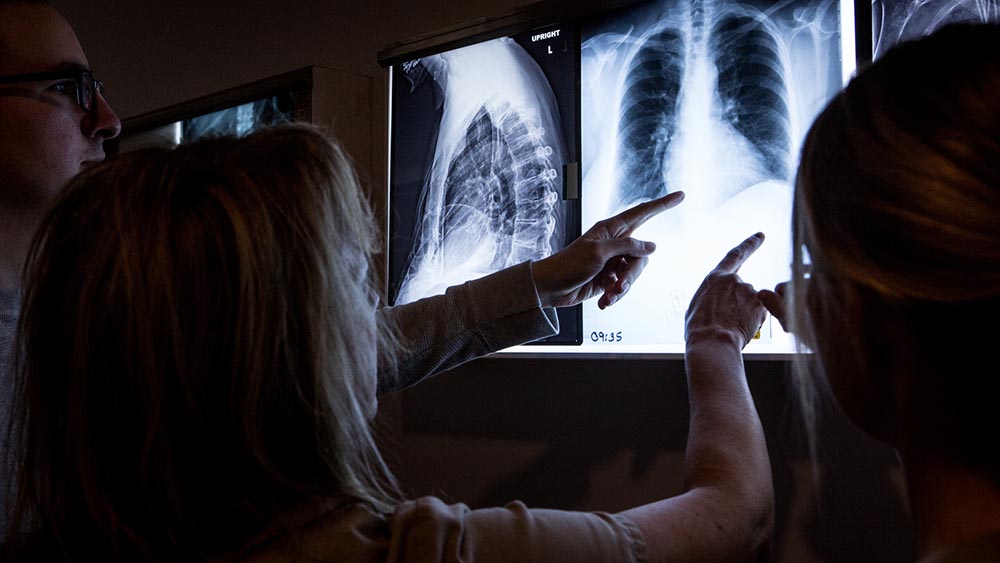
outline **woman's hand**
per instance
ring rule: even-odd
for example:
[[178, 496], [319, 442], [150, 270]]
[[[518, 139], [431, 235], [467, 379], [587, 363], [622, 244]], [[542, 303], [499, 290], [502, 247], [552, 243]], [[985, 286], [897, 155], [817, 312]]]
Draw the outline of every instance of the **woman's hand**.
[[615, 303], [626, 293], [648, 263], [648, 257], [655, 249], [655, 243], [630, 238], [635, 229], [656, 215], [679, 204], [684, 198], [683, 192], [674, 192], [665, 196], [639, 204], [613, 217], [600, 221], [580, 237], [558, 252], [533, 264], [533, 274], [542, 306], [565, 307], [575, 305], [602, 293], [598, 306], [602, 309]]
[[786, 332], [790, 332], [788, 321], [788, 297], [789, 282], [782, 282], [775, 287], [774, 291], [763, 289], [758, 292], [758, 296], [761, 302], [774, 318], [778, 320], [782, 328]]
[[764, 233], [757, 233], [729, 251], [715, 269], [708, 274], [693, 297], [686, 314], [685, 337], [688, 345], [700, 338], [721, 336], [732, 339], [741, 349], [753, 338], [765, 319], [766, 311], [752, 285], [743, 282], [737, 274], [740, 267], [764, 242]]

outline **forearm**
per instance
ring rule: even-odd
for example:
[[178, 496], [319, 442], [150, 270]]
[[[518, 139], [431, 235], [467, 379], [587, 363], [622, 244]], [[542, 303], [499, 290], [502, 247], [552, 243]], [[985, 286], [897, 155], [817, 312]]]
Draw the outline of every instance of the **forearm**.
[[722, 540], [728, 542], [736, 549], [741, 542], [748, 542], [748, 548], [766, 540], [773, 524], [773, 490], [770, 466], [763, 429], [748, 386], [741, 353], [741, 335], [719, 331], [690, 336], [685, 357], [691, 414], [685, 464], [686, 489], [701, 490], [714, 507], [712, 513], [728, 521]]
[[379, 358], [379, 393], [390, 392], [410, 386], [425, 378], [491, 352], [558, 333], [558, 320], [553, 309], [543, 309], [535, 292], [530, 263], [523, 263], [477, 280], [447, 289], [446, 294], [423, 299], [413, 303], [379, 310], [378, 321], [397, 332], [402, 348], [387, 358]]
[[746, 380], [741, 351], [763, 319], [764, 313], [755, 289], [742, 281], [736, 273], [744, 262], [764, 241], [763, 233], [756, 233], [731, 250], [705, 278], [692, 299], [685, 320], [686, 353], [685, 358], [690, 408], [689, 432], [685, 461], [685, 492], [676, 497], [627, 511], [625, 515], [633, 519], [646, 538], [651, 561], [748, 561], [767, 554], [767, 541], [773, 528], [774, 506], [770, 466], [762, 427]]
[[690, 562], [745, 561], [765, 551], [773, 526], [773, 491], [770, 468], [763, 431], [746, 382], [738, 337], [714, 336], [703, 339], [699, 336], [689, 338], [685, 357], [691, 407], [689, 436], [685, 461], [685, 493], [622, 512], [642, 530], [653, 563], [680, 561]]

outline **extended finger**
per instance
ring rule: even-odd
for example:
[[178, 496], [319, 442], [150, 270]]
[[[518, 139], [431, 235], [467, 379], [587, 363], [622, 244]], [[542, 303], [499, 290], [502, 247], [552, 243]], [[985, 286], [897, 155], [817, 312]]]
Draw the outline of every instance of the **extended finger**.
[[627, 235], [651, 218], [666, 210], [674, 207], [684, 200], [684, 192], [678, 191], [634, 206], [609, 219], [613, 232], [618, 235]]
[[656, 247], [655, 243], [648, 241], [644, 241], [629, 237], [620, 237], [595, 241], [598, 255], [601, 262], [606, 262], [616, 256], [646, 256], [653, 253]]
[[737, 272], [744, 262], [760, 247], [764, 240], [764, 234], [759, 232], [748, 238], [728, 252], [715, 268], [715, 271], [723, 273], [733, 273]]

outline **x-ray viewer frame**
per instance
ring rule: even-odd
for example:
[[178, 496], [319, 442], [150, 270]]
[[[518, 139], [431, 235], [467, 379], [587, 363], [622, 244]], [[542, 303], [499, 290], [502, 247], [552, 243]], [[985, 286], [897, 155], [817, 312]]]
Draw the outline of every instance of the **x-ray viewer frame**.
[[[594, 57], [600, 55], [602, 61], [609, 60], [608, 51], [598, 52], [595, 39], [598, 35], [619, 33], [619, 46], [629, 39], [620, 33], [623, 23], [630, 25], [633, 43], [629, 48], [619, 47], [617, 62], [623, 70], [613, 80], [604, 75], [605, 84], [614, 84], [618, 89], [615, 97], [602, 99], [607, 113], [626, 112], [622, 84], [629, 80], [624, 70], [631, 60], [635, 60], [643, 42], [634, 40], [642, 36], [644, 42], [652, 34], [662, 30], [650, 23], [648, 14], [656, 11], [649, 7], [655, 5], [679, 7], [681, 2], [624, 2], [611, 4], [598, 2], [584, 3], [539, 3], [497, 18], [480, 20], [407, 42], [394, 44], [380, 53], [380, 62], [390, 69], [389, 210], [389, 240], [387, 257], [391, 299], [399, 294], [401, 278], [400, 253], [393, 262], [393, 249], [398, 246], [399, 224], [393, 225], [394, 217], [398, 221], [400, 193], [395, 192], [399, 171], [394, 163], [392, 151], [399, 149], [397, 139], [404, 133], [396, 129], [400, 122], [393, 96], [399, 94], [402, 80], [407, 88], [413, 88], [414, 77], [443, 76], [442, 66], [454, 73], [461, 63], [442, 55], [463, 48], [497, 41], [525, 45], [534, 40], [542, 43], [543, 53], [551, 52], [553, 44], [574, 53], [574, 99], [568, 106], [576, 108], [566, 121], [570, 124], [565, 135], [569, 148], [563, 147], [567, 156], [564, 160], [569, 166], [561, 169], [559, 196], [571, 199], [578, 194], [582, 206], [577, 217], [576, 231], [587, 229], [593, 221], [609, 215], [633, 201], [620, 202], [618, 207], [608, 202], [614, 199], [613, 194], [599, 194], [599, 190], [593, 187], [594, 178], [603, 180], [602, 185], [620, 183], [615, 177], [598, 175], [598, 154], [605, 155], [622, 151], [620, 147], [595, 146], [592, 139], [598, 133], [607, 138], [624, 136], [622, 127], [603, 125], [604, 129], [595, 126], [594, 102], [600, 97], [595, 86]], [[625, 299], [606, 311], [598, 311], [594, 303], [583, 304], [574, 329], [578, 331], [575, 341], [553, 343], [545, 342], [511, 348], [499, 354], [504, 357], [585, 357], [680, 358], [683, 354], [683, 311], [686, 301], [679, 305], [680, 319], [674, 310], [672, 320], [665, 317], [662, 324], [671, 324], [673, 333], [671, 342], [657, 342], [655, 336], [637, 339], [629, 336], [637, 334], [628, 321], [613, 317], [615, 311], [628, 311], [630, 301], [633, 312], [644, 307], [662, 274], [663, 265], [682, 263], [684, 256], [664, 251], [669, 245], [658, 239], [660, 248], [640, 281]], [[724, 2], [716, 4], [739, 6], [739, 15], [771, 9], [766, 18], [778, 22], [767, 29], [782, 31], [769, 33], [786, 41], [772, 51], [784, 50], [783, 69], [791, 76], [788, 52], [796, 49], [801, 52], [805, 35], [810, 40], [829, 31], [820, 25], [836, 19], [839, 38], [835, 53], [827, 52], [831, 62], [840, 66], [830, 72], [837, 83], [829, 85], [828, 97], [846, 81], [858, 66], [871, 59], [871, 6], [863, 1], [829, 0], [830, 1], [772, 3], [768, 2]], [[762, 338], [750, 344], [744, 352], [748, 359], [772, 360], [789, 358], [795, 354], [794, 344], [773, 319], [768, 319], [762, 330]], [[793, 29], [787, 22], [796, 4], [812, 7], [816, 11], [831, 8], [837, 13], [809, 28]], [[424, 132], [425, 138], [416, 145], [424, 147], [424, 159], [420, 164], [420, 181], [425, 183], [435, 154], [433, 144], [439, 140]], [[768, 227], [769, 242], [787, 234], [790, 229], [790, 216], [777, 228]], [[746, 280], [761, 287], [773, 284], [778, 278], [758, 275], [748, 268], [752, 275]], [[656, 317], [643, 320], [646, 333], [659, 331]], [[469, 144], [470, 131], [481, 131], [465, 125], [456, 137], [464, 137], [466, 148]], [[445, 172], [459, 168], [454, 157], [462, 149], [453, 149]], [[722, 35], [721, 29], [739, 27], [736, 23], [717, 24], [710, 34]], [[786, 156], [797, 157], [797, 140], [786, 146]], [[826, 100], [814, 100], [807, 111], [817, 113]], [[415, 69], [410, 62], [419, 59], [432, 62], [424, 67]], [[706, 271], [691, 272], [691, 280], [699, 281], [709, 268], [700, 268]], [[425, 119], [440, 120], [444, 109], [438, 100], [437, 115]], [[782, 14], [772, 5], [792, 6]], [[410, 232], [417, 230], [416, 219], [411, 219]], [[689, 226], [675, 232], [688, 234], [692, 232]], [[786, 168], [793, 173], [796, 162], [790, 162]], [[613, 162], [607, 169], [622, 168], [619, 163]], [[722, 212], [720, 216], [732, 218], [730, 210]], [[404, 64], [411, 64], [409, 74], [404, 73]], [[556, 84], [552, 89], [565, 97]], [[476, 140], [489, 137], [476, 133]], [[640, 231], [639, 236], [657, 234]], [[795, 90], [790, 78], [788, 90]], [[638, 32], [644, 21], [647, 29]], [[794, 116], [798, 107], [787, 112]], [[544, 60], [535, 51], [534, 58]], [[564, 242], [570, 242], [570, 230]], [[411, 199], [410, 209], [417, 207]], [[417, 174], [410, 172], [412, 182]], [[695, 44], [688, 35], [687, 43]], [[491, 126], [498, 119], [492, 116]], [[780, 266], [787, 267], [787, 262], [780, 262]], [[802, 88], [787, 97], [792, 98]], [[414, 131], [409, 130], [404, 134], [412, 135]], [[766, 279], [763, 283], [753, 278]], [[547, 76], [553, 76], [549, 67]], [[595, 201], [604, 201], [601, 207]], [[472, 121], [467, 117], [464, 125]], [[701, 130], [689, 127], [688, 131]], [[494, 130], [493, 137], [500, 135]]]

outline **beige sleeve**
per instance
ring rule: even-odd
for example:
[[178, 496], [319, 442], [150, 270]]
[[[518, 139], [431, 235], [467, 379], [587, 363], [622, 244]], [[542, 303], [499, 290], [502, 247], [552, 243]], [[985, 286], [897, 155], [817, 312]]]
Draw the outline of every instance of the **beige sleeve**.
[[378, 393], [397, 391], [415, 384], [427, 377], [496, 351], [556, 334], [560, 328], [555, 309], [541, 307], [534, 282], [531, 262], [524, 262], [488, 276], [449, 288], [445, 294], [423, 299], [404, 305], [382, 308], [376, 313], [380, 325], [395, 327], [403, 348], [390, 359], [380, 358], [378, 381]]
[[529, 509], [520, 502], [513, 502], [504, 507], [472, 510], [463, 504], [448, 505], [432, 496], [403, 503], [389, 518], [390, 538], [389, 554], [385, 562], [486, 563], [523, 563], [648, 562], [645, 542], [636, 526], [627, 519], [611, 514], [538, 509]]

